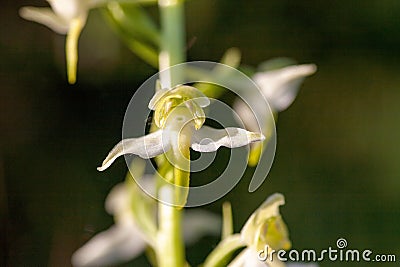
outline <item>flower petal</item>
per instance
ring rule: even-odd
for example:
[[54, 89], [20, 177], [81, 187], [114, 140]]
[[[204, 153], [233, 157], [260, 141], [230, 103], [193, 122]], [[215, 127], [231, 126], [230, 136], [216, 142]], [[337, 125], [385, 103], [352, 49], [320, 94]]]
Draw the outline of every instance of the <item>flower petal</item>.
[[281, 69], [257, 73], [253, 76], [253, 80], [260, 86], [264, 94], [272, 108], [277, 111], [282, 111], [288, 108], [293, 102], [298, 92], [299, 86], [306, 76], [313, 74], [316, 70], [316, 66], [313, 64], [305, 64], [301, 65], [289, 66]]
[[72, 264], [75, 266], [108, 266], [135, 258], [144, 251], [146, 244], [139, 229], [133, 224], [128, 225], [114, 225], [107, 230], [96, 235], [83, 246], [74, 253], [72, 257]]
[[60, 34], [67, 34], [69, 27], [69, 22], [63, 19], [53, 12], [51, 8], [45, 8], [33, 7], [29, 6], [27, 7], [22, 7], [19, 11], [19, 15], [23, 18], [27, 20], [36, 22], [42, 24], [46, 26], [52, 30]]
[[160, 101], [162, 97], [168, 93], [169, 89], [165, 88], [158, 89], [150, 101], [148, 105], [148, 108], [152, 110], [155, 110], [156, 104]]
[[127, 187], [125, 183], [119, 183], [112, 188], [107, 197], [105, 201], [105, 208], [107, 212], [111, 215], [115, 215], [122, 212], [125, 208], [127, 205], [129, 208], [129, 204], [130, 200]]
[[[132, 193], [127, 186], [129, 186], [125, 181], [116, 185], [112, 188], [105, 201], [105, 208], [107, 212], [111, 215], [117, 216], [121, 214], [127, 214], [131, 219], [132, 215], [132, 202], [131, 204]], [[156, 181], [152, 175], [144, 175], [140, 180], [140, 187], [136, 186], [135, 187], [138, 191], [134, 192], [136, 196], [140, 194], [145, 197], [149, 198], [143, 190], [153, 195], [155, 194], [156, 186]]]
[[268, 265], [264, 262], [258, 259], [258, 256], [256, 252], [249, 248], [245, 248], [228, 266], [229, 267], [267, 267]]
[[214, 236], [220, 235], [221, 229], [221, 224], [222, 224], [220, 216], [205, 210], [194, 210], [192, 211], [187, 211], [184, 216], [183, 221], [183, 233], [184, 239], [186, 244], [193, 244], [197, 242], [200, 238], [206, 235], [216, 235]]
[[256, 219], [257, 223], [260, 223], [261, 221], [271, 217], [280, 215], [279, 208], [279, 206], [281, 206], [285, 204], [285, 200], [283, 195], [279, 193], [275, 193], [267, 198], [262, 205], [258, 208], [256, 212], [257, 214]]
[[277, 193], [275, 193], [268, 198], [251, 216], [247, 221], [241, 231], [241, 235], [244, 242], [255, 249], [257, 251], [261, 249], [266, 245], [270, 246], [273, 250], [284, 249], [289, 249], [291, 245], [288, 235], [287, 228], [279, 212], [279, 206], [284, 205], [284, 195]]
[[253, 142], [264, 140], [265, 137], [260, 133], [250, 132], [246, 130], [239, 128], [230, 127], [223, 129], [215, 129], [207, 126], [203, 126], [202, 128], [194, 132], [192, 139], [192, 144], [191, 146], [193, 150], [201, 152], [212, 152], [217, 150], [221, 146], [233, 148], [244, 146]]
[[239, 115], [239, 118], [235, 117], [238, 123], [243, 123], [245, 127], [251, 131], [256, 132], [261, 131], [265, 129], [265, 125], [268, 120], [271, 116], [264, 111], [268, 111], [267, 102], [261, 97], [249, 94], [245, 100], [249, 103], [247, 104], [238, 97], [233, 104], [233, 108], [235, 112]]
[[167, 131], [159, 130], [155, 132], [142, 137], [125, 139], [118, 143], [110, 152], [104, 161], [103, 160], [102, 166], [97, 168], [100, 172], [106, 169], [114, 162], [114, 160], [118, 157], [125, 154], [134, 154], [139, 156], [145, 159], [151, 158], [161, 154], [169, 150], [170, 146], [169, 139], [168, 137], [164, 137], [164, 133], [167, 134]]
[[53, 11], [59, 16], [65, 19], [66, 21], [70, 21], [75, 18], [80, 17], [84, 17], [86, 21], [86, 19], [89, 9], [88, 2], [90, 1], [86, 0], [48, 0], [49, 3]]
[[318, 267], [318, 264], [314, 263], [300, 263], [294, 262], [296, 263], [289, 263], [285, 266], [290, 267]]

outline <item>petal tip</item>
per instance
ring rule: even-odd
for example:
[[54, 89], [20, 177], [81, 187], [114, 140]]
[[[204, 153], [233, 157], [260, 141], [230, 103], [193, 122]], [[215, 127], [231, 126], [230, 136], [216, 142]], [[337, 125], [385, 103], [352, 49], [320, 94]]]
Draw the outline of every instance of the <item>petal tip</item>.
[[30, 8], [31, 7], [23, 6], [25, 7], [21, 7], [18, 11], [19, 16], [25, 19], [26, 19], [27, 15], [29, 14]]
[[313, 74], [317, 71], [317, 67], [316, 64], [305, 64], [297, 66], [300, 68], [299, 72], [303, 72], [301, 73], [305, 76], [308, 76]]
[[105, 171], [103, 170], [107, 169], [102, 166], [96, 168], [97, 170], [103, 172], [101, 171]]

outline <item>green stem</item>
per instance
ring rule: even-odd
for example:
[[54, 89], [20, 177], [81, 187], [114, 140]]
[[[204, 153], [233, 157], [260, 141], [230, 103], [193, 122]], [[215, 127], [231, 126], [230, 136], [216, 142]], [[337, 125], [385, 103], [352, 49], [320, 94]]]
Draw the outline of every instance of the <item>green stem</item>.
[[[186, 61], [185, 48], [185, 26], [184, 7], [183, 0], [159, 0], [160, 17], [161, 27], [161, 51], [159, 57], [159, 61], [160, 71], [164, 70], [174, 65], [182, 63]], [[169, 77], [169, 81], [162, 81], [164, 86], [171, 86], [176, 85], [179, 80], [179, 77]], [[179, 76], [175, 72], [174, 75]]]
[[181, 230], [182, 214], [180, 209], [174, 206], [171, 206], [167, 204], [159, 203], [159, 214], [160, 224], [158, 238], [158, 244], [159, 244], [157, 253], [158, 263], [158, 267], [183, 267], [185, 264], [185, 253], [182, 240], [182, 234]]
[[[185, 30], [184, 7], [182, 0], [159, 0], [160, 19], [161, 27], [161, 51], [159, 57], [159, 65], [160, 71], [164, 70], [176, 64], [182, 63], [186, 60], [185, 51]], [[182, 208], [165, 204], [159, 202], [159, 222], [158, 245], [157, 257], [159, 267], [184, 267], [186, 264], [182, 232]], [[173, 169], [174, 181], [181, 183], [186, 177], [188, 181], [189, 173], [185, 173], [175, 168]], [[162, 76], [161, 79], [163, 86], [172, 86], [179, 77], [168, 77]], [[174, 189], [172, 200], [175, 201], [180, 198], [180, 189]]]
[[218, 245], [209, 255], [203, 265], [205, 267], [220, 267], [227, 266], [234, 252], [245, 245], [242, 240], [240, 234], [236, 234], [228, 237], [222, 240]]

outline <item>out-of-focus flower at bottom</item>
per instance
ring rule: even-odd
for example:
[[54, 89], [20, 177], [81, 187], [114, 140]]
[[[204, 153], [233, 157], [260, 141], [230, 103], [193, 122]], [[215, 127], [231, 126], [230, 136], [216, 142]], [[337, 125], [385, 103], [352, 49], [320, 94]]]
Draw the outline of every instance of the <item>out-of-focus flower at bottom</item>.
[[[115, 219], [115, 225], [95, 236], [73, 254], [71, 263], [75, 266], [107, 266], [131, 260], [140, 255], [145, 250], [147, 246], [154, 247], [155, 240], [145, 232], [139, 223], [132, 209], [132, 193], [141, 194], [149, 202], [154, 201], [151, 199], [134, 184], [136, 190], [131, 190], [132, 182], [127, 182], [116, 185], [112, 190], [106, 200], [105, 206], [108, 213], [114, 215]], [[183, 221], [183, 231], [184, 239], [187, 244], [195, 243], [200, 238], [205, 235], [218, 235], [220, 232], [221, 224], [220, 217], [204, 210], [186, 211]], [[145, 190], [152, 190], [155, 181], [153, 177], [144, 177], [142, 180]], [[154, 222], [156, 220], [154, 212]]]
[[258, 255], [256, 252], [248, 248], [244, 250], [238, 255], [238, 257], [227, 267], [318, 267], [318, 265], [314, 263], [287, 263], [287, 264], [274, 258], [274, 260], [272, 261], [266, 262], [259, 260]]
[[276, 267], [285, 266], [285, 264], [276, 259], [272, 260], [262, 261], [258, 258], [258, 251], [263, 249], [267, 245], [276, 251], [282, 249], [290, 249], [291, 243], [288, 237], [288, 231], [279, 211], [279, 206], [284, 204], [284, 195], [276, 193], [267, 198], [267, 199], [250, 217], [242, 229], [240, 234], [243, 242], [247, 247], [229, 264], [229, 267], [266, 267], [264, 266]]

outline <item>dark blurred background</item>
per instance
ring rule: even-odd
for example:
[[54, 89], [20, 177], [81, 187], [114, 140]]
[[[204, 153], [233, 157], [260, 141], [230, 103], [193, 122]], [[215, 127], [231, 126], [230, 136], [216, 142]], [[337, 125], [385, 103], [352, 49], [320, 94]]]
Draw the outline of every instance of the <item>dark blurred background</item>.
[[[350, 248], [371, 249], [374, 253], [395, 254], [400, 261], [400, 137], [400, 48], [400, 0], [349, 0], [345, 1], [287, 0], [254, 1], [204, 0], [187, 2], [187, 39], [195, 42], [188, 52], [189, 60], [219, 60], [226, 48], [239, 47], [243, 54], [243, 63], [255, 66], [265, 60], [281, 56], [291, 57], [302, 63], [314, 62], [319, 66], [317, 74], [306, 80], [295, 103], [279, 116], [277, 153], [270, 175], [259, 190], [251, 194], [247, 192], [249, 180], [244, 178], [237, 187], [221, 200], [205, 207], [215, 212], [220, 212], [221, 203], [227, 199], [233, 204], [235, 229], [239, 230], [252, 211], [272, 192], [282, 192], [286, 197], [286, 204], [281, 210], [288, 225], [294, 248], [321, 250], [334, 245], [339, 237], [346, 238]], [[150, 75], [156, 71], [142, 62], [126, 48], [104, 22], [99, 12], [92, 12], [80, 40], [78, 82], [74, 87], [66, 83], [64, 58], [64, 38], [41, 25], [25, 21], [18, 17], [18, 8], [24, 5], [46, 6], [45, 1], [18, 1], [2, 1], [0, 12], [0, 77], [1, 81], [0, 98], [0, 190], [1, 238], [0, 266], [69, 266], [71, 254], [94, 234], [109, 227], [114, 221], [104, 210], [104, 200], [111, 187], [124, 179], [126, 168], [123, 161], [118, 161], [105, 173], [96, 172], [96, 168], [108, 151], [120, 139], [124, 111], [135, 89]], [[208, 237], [188, 249], [190, 262], [197, 265], [219, 240]], [[360, 264], [322, 262], [321, 266], [359, 266]], [[145, 258], [141, 257], [125, 265], [148, 266]], [[396, 266], [382, 263], [376, 266]]]

